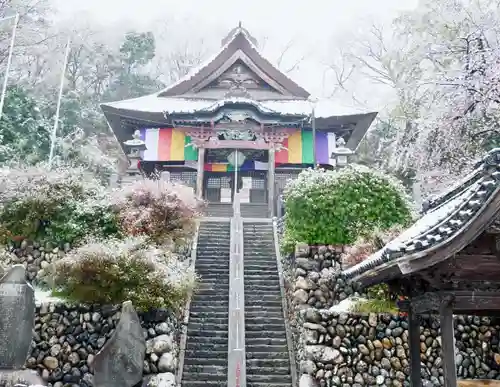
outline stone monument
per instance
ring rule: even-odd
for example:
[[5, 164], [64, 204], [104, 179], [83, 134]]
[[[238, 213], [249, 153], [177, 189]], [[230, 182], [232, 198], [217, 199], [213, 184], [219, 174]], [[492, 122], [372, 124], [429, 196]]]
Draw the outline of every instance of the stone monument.
[[26, 273], [23, 265], [14, 265], [0, 280], [0, 387], [6, 387], [46, 385], [36, 372], [22, 369], [30, 351], [32, 341], [35, 315], [35, 296], [33, 287], [26, 280]]
[[146, 348], [146, 343], [139, 318], [130, 300], [122, 304], [121, 316], [114, 333], [95, 357], [93, 362], [94, 374], [94, 387], [133, 387], [142, 381], [143, 366]]

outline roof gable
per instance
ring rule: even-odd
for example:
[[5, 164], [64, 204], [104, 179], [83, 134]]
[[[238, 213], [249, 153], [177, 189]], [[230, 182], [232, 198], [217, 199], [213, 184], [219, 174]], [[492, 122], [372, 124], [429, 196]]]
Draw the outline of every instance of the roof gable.
[[[233, 88], [238, 86], [240, 93], [248, 92], [254, 99], [307, 99], [310, 94], [281, 72], [260, 54], [246, 31], [239, 27], [234, 30], [232, 37], [227, 39], [225, 44], [216, 55], [183, 78], [160, 92], [158, 96], [162, 97], [183, 96], [199, 97], [207, 87], [215, 82], [222, 82], [225, 76], [235, 70], [250, 76], [262, 87], [249, 90], [244, 83], [239, 83], [238, 78], [232, 76]], [[256, 90], [267, 90], [269, 94], [259, 92]], [[213, 98], [221, 98], [220, 94]], [[222, 96], [229, 91], [225, 90]]]

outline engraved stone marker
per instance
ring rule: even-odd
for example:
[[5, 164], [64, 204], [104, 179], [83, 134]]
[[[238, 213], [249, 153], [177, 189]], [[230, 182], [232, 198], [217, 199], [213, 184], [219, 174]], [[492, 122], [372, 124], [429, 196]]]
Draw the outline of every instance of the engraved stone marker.
[[21, 370], [29, 353], [33, 335], [35, 312], [35, 297], [34, 290], [30, 284], [26, 282], [25, 268], [21, 265], [14, 265], [0, 280], [0, 387], [33, 386], [44, 386], [44, 382], [36, 372], [29, 370]]
[[135, 310], [130, 301], [125, 301], [122, 306], [121, 317], [114, 333], [95, 357], [93, 362], [94, 374], [94, 387], [132, 387], [142, 381], [143, 364], [145, 355], [146, 344], [139, 318]]
[[21, 265], [14, 265], [0, 280], [0, 369], [11, 369], [16, 370], [21, 368], [24, 364], [28, 356], [33, 335], [35, 312], [35, 297], [34, 290], [31, 285], [26, 282], [25, 277], [25, 268]]

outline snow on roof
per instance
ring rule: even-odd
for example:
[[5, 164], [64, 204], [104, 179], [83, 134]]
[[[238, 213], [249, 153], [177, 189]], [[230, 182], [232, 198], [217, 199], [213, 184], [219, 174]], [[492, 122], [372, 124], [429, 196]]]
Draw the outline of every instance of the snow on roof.
[[500, 194], [500, 148], [489, 151], [477, 164], [474, 171], [458, 184], [447, 190], [430, 204], [424, 215], [408, 229], [381, 249], [373, 254], [364, 261], [342, 272], [346, 278], [362, 281], [378, 275], [387, 269], [397, 264], [402, 274], [408, 269], [406, 265], [410, 261], [430, 254], [433, 250], [458, 237], [473, 222], [477, 219], [488, 205], [494, 196]]
[[[202, 111], [213, 111], [226, 104], [237, 103], [248, 104], [256, 107], [263, 112], [271, 114], [274, 113], [285, 115], [298, 115], [307, 116], [311, 115], [313, 106], [312, 102], [305, 100], [272, 100], [256, 101], [251, 99], [241, 98], [229, 98], [221, 100], [195, 99], [168, 97], [158, 97], [159, 92], [154, 94], [137, 98], [102, 104], [117, 109], [132, 110], [144, 112], [159, 113], [166, 112], [171, 113], [194, 113]], [[336, 103], [330, 100], [318, 100], [315, 106], [315, 116], [318, 118], [324, 118], [334, 116], [353, 115], [367, 113], [355, 108], [348, 108], [340, 106]]]
[[182, 83], [189, 80], [195, 76], [203, 69], [216, 59], [229, 45], [240, 31], [237, 28], [234, 33], [230, 39], [228, 39], [226, 43], [222, 45], [220, 49], [203, 61], [198, 65], [191, 69], [187, 74], [165, 88], [161, 90], [158, 94], [164, 93]]
[[[418, 237], [428, 232], [438, 228], [447, 221], [449, 217], [455, 214], [456, 210], [471, 198], [478, 189], [479, 184], [475, 184], [459, 195], [441, 206], [429, 212], [416, 221], [413, 225], [368, 258], [362, 262], [344, 271], [344, 274], [348, 277], [352, 277], [362, 273], [367, 269], [379, 267], [383, 260], [383, 256], [389, 252], [394, 251], [398, 251], [404, 249]], [[398, 261], [395, 260], [390, 263], [394, 264]]]

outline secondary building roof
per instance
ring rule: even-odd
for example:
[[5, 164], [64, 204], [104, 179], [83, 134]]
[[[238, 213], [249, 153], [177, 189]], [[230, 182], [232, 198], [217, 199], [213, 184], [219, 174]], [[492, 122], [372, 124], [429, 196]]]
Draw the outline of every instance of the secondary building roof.
[[496, 221], [500, 213], [500, 148], [491, 151], [480, 161], [476, 164], [474, 170], [454, 186], [425, 203], [423, 216], [404, 232], [381, 249], [362, 262], [344, 271], [344, 276], [348, 279], [355, 280], [366, 286], [409, 275], [434, 266], [452, 257], [473, 241]]

